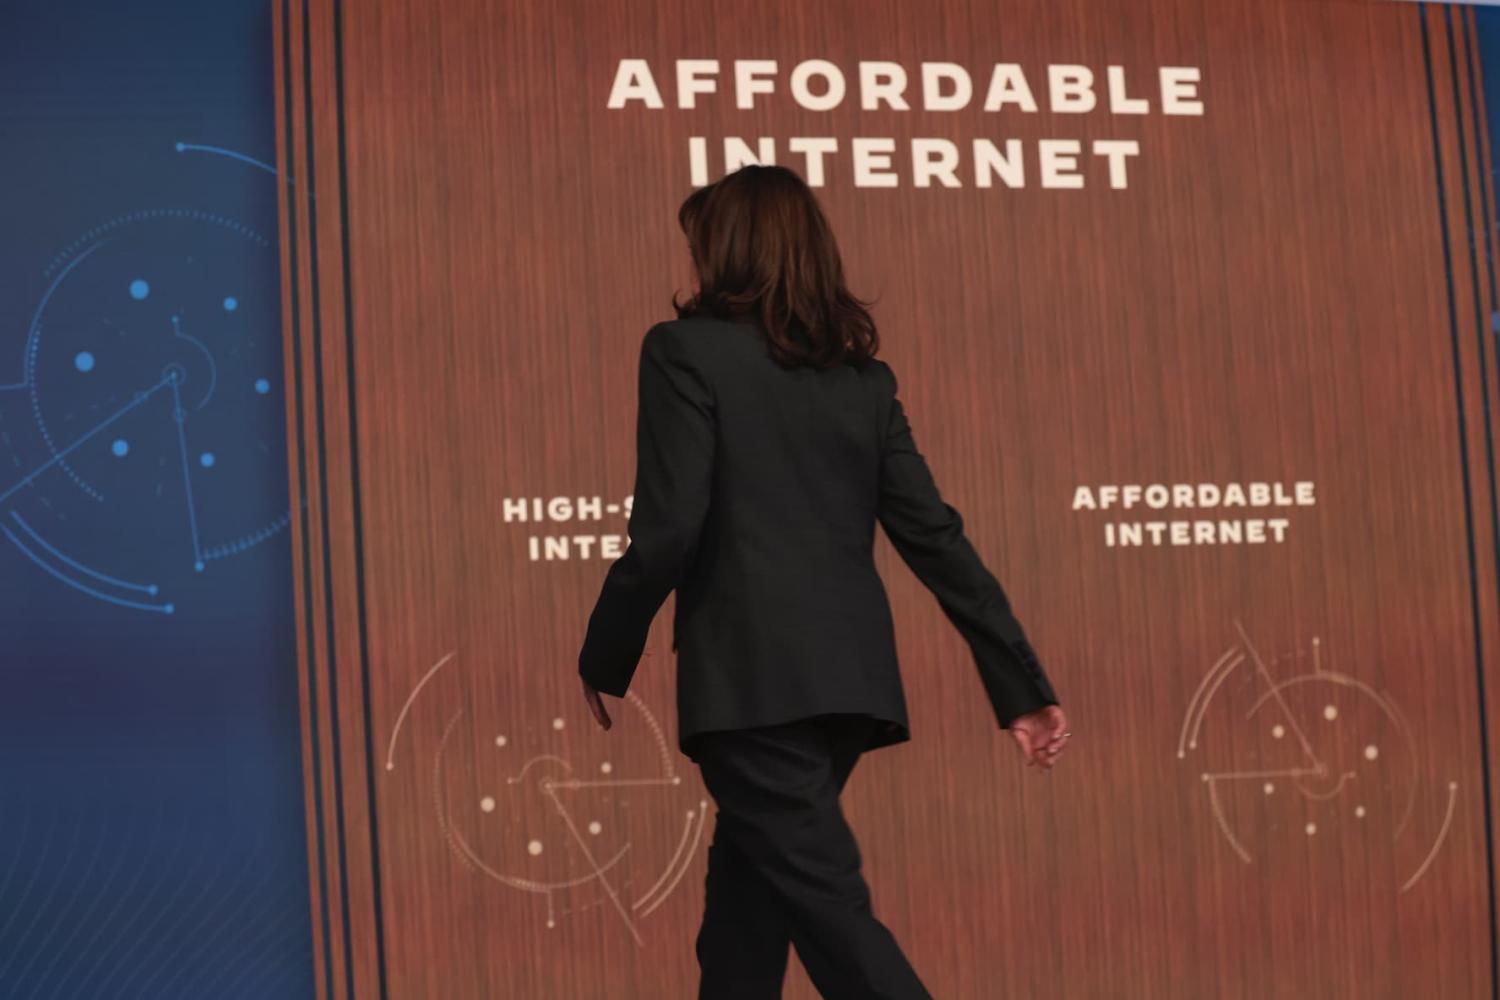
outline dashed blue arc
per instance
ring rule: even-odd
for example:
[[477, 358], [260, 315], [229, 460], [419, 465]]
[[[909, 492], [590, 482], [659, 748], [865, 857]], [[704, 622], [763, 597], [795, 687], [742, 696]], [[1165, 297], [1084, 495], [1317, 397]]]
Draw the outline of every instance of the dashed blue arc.
[[[37, 354], [40, 344], [40, 320], [49, 301], [67, 275], [81, 262], [110, 241], [101, 239], [75, 256], [51, 283], [43, 295], [33, 315], [28, 333], [23, 360], [23, 373], [24, 383], [28, 388], [33, 415], [44, 442], [56, 460], [59, 456], [41, 409], [35, 371]], [[63, 470], [76, 485], [94, 499], [103, 502], [103, 496], [66, 463], [60, 463]]]
[[206, 561], [226, 558], [241, 553], [274, 536], [290, 524], [290, 512], [285, 512], [270, 524], [235, 541], [206, 549], [202, 558]]
[[153, 218], [190, 218], [219, 225], [246, 237], [264, 249], [272, 245], [270, 241], [258, 232], [229, 217], [193, 209], [176, 208], [139, 210], [116, 218], [90, 229], [58, 253], [44, 270], [44, 276], [50, 275], [54, 270], [68, 260], [83, 246], [93, 241], [96, 236], [130, 223]]

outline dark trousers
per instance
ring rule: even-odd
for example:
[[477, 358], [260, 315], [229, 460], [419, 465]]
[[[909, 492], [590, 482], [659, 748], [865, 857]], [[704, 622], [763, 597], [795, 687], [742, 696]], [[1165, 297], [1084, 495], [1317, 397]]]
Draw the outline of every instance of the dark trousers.
[[705, 910], [695, 947], [701, 970], [699, 1000], [757, 1000], [780, 997], [791, 944], [821, 995], [830, 1000], [932, 1000], [889, 930], [874, 916], [857, 843], [839, 805], [839, 795], [867, 740], [872, 721], [862, 716], [831, 714], [768, 727], [700, 734], [691, 753], [717, 806], [715, 833], [708, 853]]

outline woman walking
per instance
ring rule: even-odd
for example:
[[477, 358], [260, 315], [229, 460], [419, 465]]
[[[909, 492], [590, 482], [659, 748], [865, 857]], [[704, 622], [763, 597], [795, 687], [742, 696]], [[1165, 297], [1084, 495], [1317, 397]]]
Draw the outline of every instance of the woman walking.
[[890, 366], [875, 358], [879, 337], [870, 313], [846, 288], [837, 243], [812, 192], [796, 174], [780, 166], [747, 166], [692, 194], [678, 211], [697, 277], [693, 296], [645, 334], [640, 354], [636, 478], [627, 552], [609, 567], [578, 660], [586, 699], [601, 727], [612, 725], [600, 693], [623, 697], [641, 657], [652, 620], [670, 591], [677, 593], [673, 627], [680, 747], [697, 765], [717, 808], [697, 950], [701, 999], [779, 998], [791, 946], [824, 998], [924, 998], [930, 996], [889, 931], [873, 914], [857, 842], [838, 805], [840, 792], [861, 753], [910, 739], [890, 608], [872, 556], [876, 522], [967, 641], [999, 725], [1008, 729], [1028, 763], [1050, 770], [1070, 737], [1058, 700], [1001, 587], [966, 539], [960, 514], [942, 499], [912, 435]]

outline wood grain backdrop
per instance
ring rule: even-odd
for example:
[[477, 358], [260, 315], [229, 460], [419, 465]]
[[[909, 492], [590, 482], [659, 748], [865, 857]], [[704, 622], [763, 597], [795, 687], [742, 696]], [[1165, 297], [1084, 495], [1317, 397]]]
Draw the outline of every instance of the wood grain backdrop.
[[[1025, 772], [990, 717], [962, 642], [882, 539], [879, 555], [895, 607], [915, 740], [862, 761], [845, 796], [880, 913], [939, 997], [1493, 997], [1495, 914], [1487, 735], [1500, 641], [1493, 413], [1497, 399], [1489, 222], [1494, 211], [1470, 14], [1435, 6], [1309, 0], [1053, 0], [695, 4], [614, 0], [349, 4], [283, 0], [277, 12], [285, 308], [314, 922], [321, 997], [690, 997], [710, 809], [692, 766], [676, 752], [670, 637], [660, 628], [612, 733], [591, 731], [576, 688], [575, 652], [632, 484], [635, 364], [640, 338], [686, 277], [672, 213], [688, 190], [687, 137], [829, 135], [842, 143], [822, 193], [858, 290], [870, 295], [919, 440], [977, 547], [1008, 588], [1070, 711], [1077, 736], [1067, 763], [1047, 779]], [[1201, 66], [1204, 117], [953, 113], [799, 109], [785, 95], [786, 70], [806, 57], [835, 61], [852, 79], [859, 59], [957, 61], [983, 83], [991, 63], [1121, 65], [1143, 82], [1161, 65]], [[854, 188], [846, 152], [849, 136], [896, 137], [898, 171], [910, 137], [1139, 138], [1128, 190], [1110, 190], [1094, 168], [1084, 190]], [[1078, 485], [1313, 480], [1318, 503], [1293, 510], [1284, 543], [1109, 548], [1103, 525], [1131, 514], [1071, 510]], [[676, 111], [671, 65], [685, 57], [780, 59], [779, 93], [743, 112], [723, 93]], [[669, 108], [605, 109], [619, 59], [649, 59]], [[1305, 736], [1333, 768], [1327, 781], [1301, 774], [1292, 736]], [[794, 960], [788, 995], [814, 995]], [[570, 558], [532, 558], [549, 537]]]

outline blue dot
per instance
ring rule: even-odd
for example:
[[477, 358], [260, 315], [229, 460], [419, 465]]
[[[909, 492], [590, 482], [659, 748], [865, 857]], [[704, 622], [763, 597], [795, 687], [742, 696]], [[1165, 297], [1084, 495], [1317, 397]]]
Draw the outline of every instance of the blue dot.
[[238, 306], [238, 302], [236, 298], [232, 296], [224, 298], [223, 306], [225, 310], [231, 312], [236, 310]]
[[88, 372], [92, 370], [95, 364], [95, 358], [90, 352], [82, 351], [75, 356], [75, 366], [78, 371], [83, 372]]
[[150, 290], [149, 285], [145, 280], [137, 279], [130, 283], [129, 290], [132, 297], [137, 300], [144, 300], [148, 295]]
[[212, 467], [215, 463], [216, 460], [214, 454], [210, 452], [205, 452], [200, 455], [200, 463], [204, 468]]
[[270, 392], [270, 383], [268, 379], [264, 378], [256, 379], [255, 386], [256, 393], [267, 394]]
[[174, 604], [169, 603], [163, 606], [163, 611], [167, 614], [173, 614], [175, 610]]
[[123, 457], [127, 455], [129, 450], [129, 446], [127, 441], [123, 439], [116, 439], [112, 444], [111, 449], [113, 454], [118, 457]]
[[204, 570], [205, 566], [204, 562], [200, 561], [195, 562], [194, 567], [196, 571], [201, 572]]
[[176, 151], [180, 153], [185, 150], [185, 144], [181, 142], [176, 142], [175, 147]]

